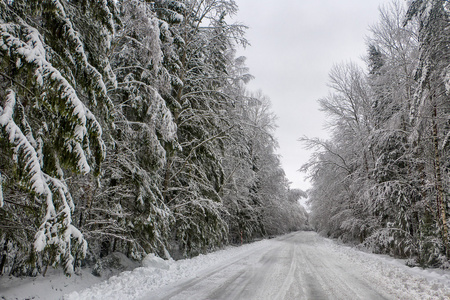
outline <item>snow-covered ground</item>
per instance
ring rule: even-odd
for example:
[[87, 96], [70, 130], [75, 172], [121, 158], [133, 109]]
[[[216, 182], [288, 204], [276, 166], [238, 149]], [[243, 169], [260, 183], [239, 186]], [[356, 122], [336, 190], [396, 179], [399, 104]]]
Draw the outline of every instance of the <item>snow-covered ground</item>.
[[405, 266], [403, 261], [383, 256], [365, 253], [346, 246], [339, 245], [312, 232], [298, 232], [274, 239], [262, 241], [240, 247], [230, 247], [224, 250], [186, 260], [174, 261], [166, 261], [150, 256], [144, 261], [144, 266], [131, 271], [127, 271], [102, 282], [97, 278], [87, 273], [69, 278], [53, 275], [43, 278], [10, 280], [6, 278], [0, 279], [0, 299], [72, 299], [256, 299], [450, 299], [450, 271], [436, 270], [425, 270]]

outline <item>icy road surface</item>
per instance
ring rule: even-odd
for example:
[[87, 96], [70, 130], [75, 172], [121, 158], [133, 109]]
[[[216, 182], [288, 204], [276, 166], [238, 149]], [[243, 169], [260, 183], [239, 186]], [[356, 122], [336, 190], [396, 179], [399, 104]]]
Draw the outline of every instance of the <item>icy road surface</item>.
[[156, 260], [145, 268], [139, 268], [79, 293], [72, 293], [65, 299], [140, 299], [144, 300], [165, 299], [191, 299], [195, 300], [212, 299], [347, 299], [450, 299], [450, 275], [448, 271], [412, 269], [403, 265], [401, 261], [362, 252], [340, 245], [323, 238], [312, 232], [298, 232], [274, 239], [220, 251], [188, 260], [167, 262]]

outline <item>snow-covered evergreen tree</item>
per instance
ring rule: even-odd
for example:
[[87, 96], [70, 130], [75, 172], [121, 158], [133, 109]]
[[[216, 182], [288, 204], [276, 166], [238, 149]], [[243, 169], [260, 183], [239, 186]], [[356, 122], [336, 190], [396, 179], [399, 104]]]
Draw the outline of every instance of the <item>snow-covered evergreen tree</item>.
[[106, 254], [110, 251], [122, 251], [135, 258], [139, 258], [150, 252], [156, 252], [163, 255], [167, 243], [168, 225], [171, 219], [171, 213], [164, 203], [161, 188], [162, 182], [159, 170], [165, 166], [166, 158], [166, 145], [176, 145], [176, 128], [172, 115], [160, 93], [168, 88], [168, 79], [163, 75], [162, 64], [163, 56], [161, 48], [159, 21], [152, 9], [152, 5], [144, 1], [119, 1], [118, 6], [121, 23], [113, 40], [110, 58], [113, 73], [117, 80], [117, 86], [108, 90], [115, 108], [111, 111], [113, 125], [108, 131], [107, 147], [109, 151], [103, 165], [102, 187], [92, 191], [93, 204], [80, 197], [79, 221], [91, 242], [91, 249], [95, 256]]
[[375, 158], [372, 180], [369, 184], [366, 194], [370, 213], [377, 219], [377, 223], [369, 232], [370, 236], [366, 242], [378, 250], [396, 255], [409, 256], [416, 254], [416, 246], [420, 195], [419, 194], [420, 177], [414, 170], [416, 162], [413, 156], [413, 151], [408, 137], [411, 130], [409, 114], [414, 86], [413, 74], [417, 63], [417, 41], [415, 37], [415, 25], [404, 27], [401, 24], [405, 14], [405, 8], [403, 4], [397, 1], [380, 9], [380, 22], [372, 27], [369, 42], [380, 53], [382, 60], [374, 70], [374, 60], [379, 60], [369, 52], [369, 76], [368, 80], [371, 90], [375, 128], [371, 135], [371, 150]]
[[224, 140], [228, 134], [227, 130], [233, 126], [227, 119], [226, 108], [231, 103], [223, 88], [228, 84], [226, 70], [229, 60], [227, 53], [233, 46], [232, 34], [241, 28], [226, 24], [221, 15], [235, 13], [237, 7], [233, 1], [192, 1], [184, 5], [175, 6], [171, 3], [167, 3], [164, 11], [174, 10], [183, 16], [178, 18], [163, 16], [170, 26], [165, 34], [166, 39], [172, 43], [172, 52], [166, 51], [164, 64], [172, 79], [172, 90], [164, 96], [172, 111], [177, 127], [177, 137], [182, 149], [169, 149], [164, 181], [164, 193], [167, 205], [172, 209], [176, 220], [173, 232], [173, 240], [179, 244], [186, 255], [202, 252], [225, 241], [227, 229], [222, 217], [225, 213], [219, 193], [225, 177], [221, 163]]
[[[115, 85], [106, 56], [113, 30], [114, 1], [85, 1], [81, 3], [58, 1], [0, 1], [0, 56], [2, 67], [0, 74], [0, 102], [0, 139], [5, 160], [2, 164], [2, 183], [3, 213], [9, 218], [31, 218], [34, 224], [28, 228], [27, 235], [34, 234], [34, 249], [30, 249], [25, 245], [18, 244], [29, 252], [30, 264], [36, 266], [62, 264], [68, 274], [72, 273], [76, 253], [86, 253], [86, 243], [81, 233], [72, 223], [73, 202], [65, 179], [68, 174], [76, 173], [81, 174], [93, 173], [98, 174], [100, 164], [106, 154], [100, 123], [105, 120], [112, 105], [107, 93], [107, 85]], [[5, 227], [0, 234], [0, 240], [19, 242], [11, 228]], [[17, 202], [9, 200], [19, 191], [27, 192]], [[88, 31], [80, 30], [82, 21], [91, 27]], [[40, 253], [37, 264], [33, 254], [35, 250]], [[90, 18], [81, 18], [81, 12]]]
[[433, 183], [433, 188], [426, 191], [429, 198], [428, 204], [433, 208], [431, 213], [436, 215], [436, 226], [441, 242], [439, 247], [448, 261], [450, 254], [450, 244], [448, 224], [448, 201], [447, 192], [449, 187], [448, 176], [448, 160], [449, 150], [448, 143], [449, 119], [450, 107], [447, 100], [450, 93], [450, 70], [449, 57], [450, 51], [448, 46], [450, 42], [449, 34], [450, 14], [450, 9], [448, 1], [440, 0], [415, 0], [410, 3], [407, 14], [407, 20], [417, 19], [419, 24], [420, 61], [416, 75], [418, 86], [414, 103], [411, 108], [414, 121], [414, 127], [413, 137], [423, 148], [425, 173], [429, 182]]

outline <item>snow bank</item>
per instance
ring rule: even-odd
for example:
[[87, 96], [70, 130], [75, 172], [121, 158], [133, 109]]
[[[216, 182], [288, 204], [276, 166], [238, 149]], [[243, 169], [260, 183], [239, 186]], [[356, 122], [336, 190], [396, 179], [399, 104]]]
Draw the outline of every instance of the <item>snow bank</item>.
[[64, 295], [72, 292], [86, 289], [95, 284], [99, 284], [114, 275], [117, 275], [126, 270], [132, 270], [139, 266], [139, 263], [131, 260], [121, 253], [115, 252], [101, 259], [104, 266], [100, 276], [94, 276], [92, 268], [83, 268], [79, 274], [68, 277], [64, 275], [62, 269], [57, 269], [49, 268], [45, 277], [40, 276], [32, 277], [17, 278], [12, 276], [0, 276], [0, 300], [7, 300], [31, 299], [58, 300], [62, 299]]
[[28, 277], [22, 278], [18, 278], [10, 276], [6, 276], [0, 277], [0, 299], [5, 300], [33, 299], [36, 300], [54, 300], [61, 299], [63, 295], [76, 290], [83, 290], [106, 279], [100, 277], [96, 277], [87, 270], [80, 275], [74, 275], [71, 277], [66, 277], [61, 269], [57, 270], [49, 269], [47, 273], [46, 277], [39, 276], [34, 278]]
[[399, 259], [395, 259], [386, 255], [381, 255], [363, 252], [347, 246], [339, 245], [329, 240], [324, 239], [329, 247], [341, 255], [366, 269], [367, 274], [372, 278], [372, 282], [382, 287], [390, 294], [396, 296], [396, 299], [412, 300], [433, 299], [450, 299], [450, 270], [434, 269], [422, 269], [417, 267], [411, 268], [406, 265], [406, 260]]
[[172, 261], [168, 261], [158, 257], [154, 254], [149, 254], [143, 259], [142, 264], [142, 265], [145, 269], [146, 268], [165, 269], [166, 270], [170, 269], [170, 264], [171, 266]]

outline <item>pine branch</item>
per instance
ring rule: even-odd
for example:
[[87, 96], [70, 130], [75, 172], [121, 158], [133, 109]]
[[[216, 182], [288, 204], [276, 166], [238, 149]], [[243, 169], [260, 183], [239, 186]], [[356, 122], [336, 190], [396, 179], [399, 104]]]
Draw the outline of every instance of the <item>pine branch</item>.
[[236, 125], [232, 125], [232, 126], [213, 136], [203, 141], [197, 145], [192, 148], [190, 152], [186, 158], [184, 163], [182, 167], [173, 175], [169, 178], [169, 182], [170, 181], [177, 176], [185, 168], [189, 161], [189, 160], [194, 153], [196, 149], [200, 147], [206, 143], [222, 136], [226, 136], [224, 134], [235, 126]]

